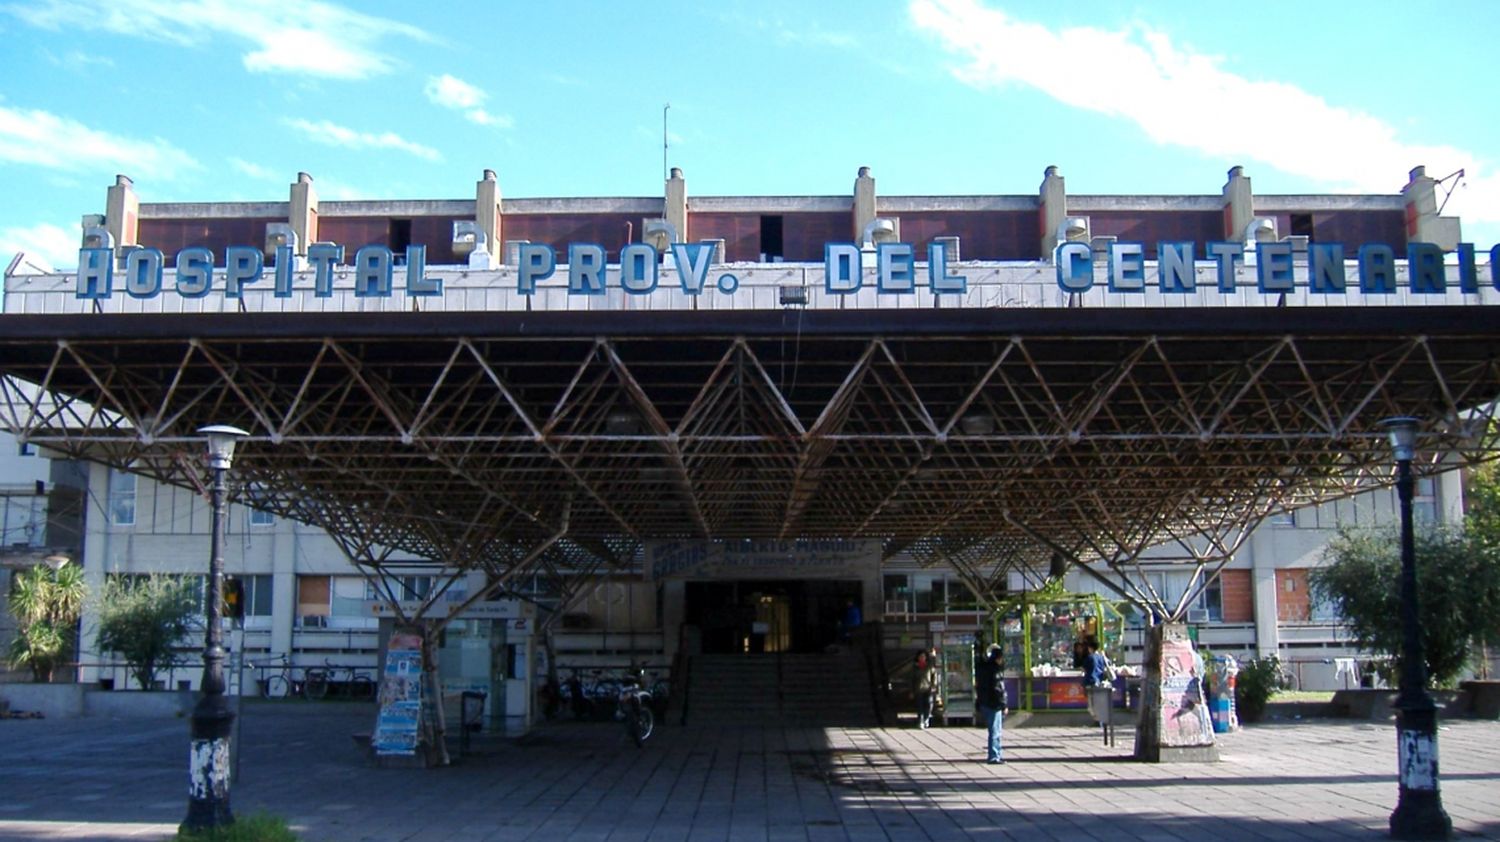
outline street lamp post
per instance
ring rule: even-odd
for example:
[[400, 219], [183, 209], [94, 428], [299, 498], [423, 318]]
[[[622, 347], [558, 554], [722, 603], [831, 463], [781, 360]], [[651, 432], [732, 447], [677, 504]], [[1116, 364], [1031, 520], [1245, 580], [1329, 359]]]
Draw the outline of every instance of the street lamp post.
[[231, 468], [236, 442], [249, 434], [235, 427], [217, 425], [200, 428], [198, 432], [207, 438], [208, 463], [212, 473], [211, 500], [212, 518], [206, 618], [207, 625], [200, 696], [192, 714], [191, 731], [189, 804], [187, 815], [180, 827], [185, 831], [225, 825], [233, 822], [229, 796], [229, 740], [234, 717], [225, 697], [224, 654], [220, 624], [222, 592], [222, 538], [224, 527], [225, 474]]
[[1442, 805], [1440, 793], [1435, 702], [1426, 690], [1427, 678], [1419, 615], [1412, 513], [1414, 486], [1411, 464], [1414, 457], [1417, 419], [1403, 416], [1381, 422], [1387, 429], [1398, 470], [1397, 478], [1401, 531], [1400, 617], [1403, 637], [1397, 711], [1399, 800], [1389, 820], [1390, 835], [1399, 839], [1447, 839], [1451, 834], [1452, 824]]

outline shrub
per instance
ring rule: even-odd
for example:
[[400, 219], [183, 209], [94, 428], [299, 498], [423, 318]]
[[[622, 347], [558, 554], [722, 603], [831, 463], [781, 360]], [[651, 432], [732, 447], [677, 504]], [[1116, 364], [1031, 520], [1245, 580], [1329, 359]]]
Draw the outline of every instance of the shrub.
[[1260, 719], [1269, 700], [1279, 691], [1285, 688], [1282, 668], [1278, 656], [1252, 659], [1241, 664], [1236, 679], [1235, 700], [1237, 715], [1243, 721], [1252, 722]]

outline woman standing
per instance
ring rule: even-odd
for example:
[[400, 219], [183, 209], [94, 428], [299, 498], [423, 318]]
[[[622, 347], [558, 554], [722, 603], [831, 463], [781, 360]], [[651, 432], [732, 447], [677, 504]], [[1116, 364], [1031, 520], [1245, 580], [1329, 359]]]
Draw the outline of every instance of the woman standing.
[[914, 693], [918, 707], [918, 723], [921, 730], [929, 728], [939, 689], [939, 674], [935, 649], [917, 654], [915, 659], [914, 678]]

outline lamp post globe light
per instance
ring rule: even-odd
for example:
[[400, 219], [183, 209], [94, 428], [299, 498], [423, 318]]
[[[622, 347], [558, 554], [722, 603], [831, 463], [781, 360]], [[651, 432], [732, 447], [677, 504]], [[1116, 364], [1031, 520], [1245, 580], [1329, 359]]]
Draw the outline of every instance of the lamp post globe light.
[[1397, 467], [1397, 486], [1400, 514], [1400, 542], [1401, 572], [1399, 594], [1402, 648], [1397, 711], [1399, 800], [1389, 820], [1390, 836], [1400, 839], [1445, 839], [1450, 837], [1453, 823], [1443, 808], [1440, 795], [1435, 702], [1426, 690], [1427, 676], [1419, 617], [1412, 512], [1414, 481], [1412, 472], [1417, 426], [1416, 418], [1402, 416], [1381, 421], [1388, 433]]
[[215, 425], [201, 428], [197, 432], [207, 438], [207, 462], [212, 474], [211, 497], [212, 520], [207, 594], [204, 666], [199, 699], [193, 711], [191, 722], [190, 775], [188, 813], [181, 826], [184, 831], [226, 825], [233, 822], [229, 796], [229, 740], [234, 716], [225, 697], [224, 654], [220, 621], [222, 590], [222, 537], [224, 529], [225, 475], [232, 465], [236, 442], [249, 434], [232, 426]]

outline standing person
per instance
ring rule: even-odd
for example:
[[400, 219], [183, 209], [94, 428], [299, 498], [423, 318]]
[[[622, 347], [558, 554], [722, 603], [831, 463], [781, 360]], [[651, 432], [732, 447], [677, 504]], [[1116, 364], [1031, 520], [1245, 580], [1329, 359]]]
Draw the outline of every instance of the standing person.
[[860, 606], [852, 599], [847, 599], [842, 615], [840, 633], [841, 640], [846, 643], [851, 642], [853, 636], [862, 624], [862, 612]]
[[1084, 671], [1083, 686], [1088, 687], [1109, 683], [1109, 675], [1110, 668], [1107, 657], [1100, 651], [1098, 641], [1090, 636], [1085, 643], [1087, 652], [1083, 666]]
[[1003, 653], [999, 644], [991, 644], [987, 649], [985, 658], [976, 667], [975, 690], [980, 716], [987, 725], [987, 763], [1004, 764], [1002, 745], [1003, 715], [1007, 712], [1008, 700], [1003, 674]]
[[914, 693], [918, 706], [918, 724], [921, 729], [929, 729], [939, 685], [939, 675], [934, 649], [933, 651], [917, 653], [913, 678], [914, 684]]
[[1084, 671], [1082, 681], [1085, 691], [1089, 712], [1096, 722], [1103, 724], [1108, 719], [1106, 710], [1101, 710], [1098, 706], [1112, 704], [1109, 695], [1099, 699], [1100, 694], [1090, 692], [1090, 688], [1105, 686], [1112, 686], [1111, 668], [1107, 658], [1099, 649], [1099, 644], [1095, 638], [1091, 637], [1085, 641], [1086, 651], [1083, 666]]

